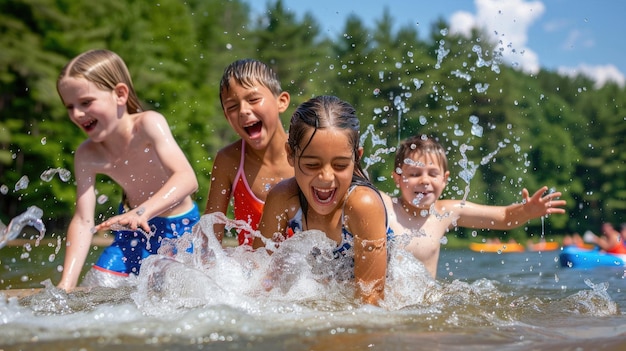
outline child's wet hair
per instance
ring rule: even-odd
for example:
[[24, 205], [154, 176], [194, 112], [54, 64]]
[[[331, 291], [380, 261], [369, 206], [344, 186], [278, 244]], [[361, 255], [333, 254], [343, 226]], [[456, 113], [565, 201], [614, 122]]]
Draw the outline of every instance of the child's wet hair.
[[448, 163], [444, 147], [433, 137], [422, 134], [418, 134], [410, 137], [403, 141], [398, 147], [395, 158], [394, 165], [394, 172], [399, 174], [398, 171], [405, 163], [405, 159], [410, 159], [412, 155], [417, 154], [417, 155], [432, 154], [437, 158], [441, 167], [444, 172], [448, 172]]
[[105, 90], [114, 90], [118, 83], [122, 83], [126, 84], [129, 90], [129, 94], [127, 104], [127, 109], [129, 113], [136, 113], [143, 110], [134, 88], [130, 74], [126, 65], [122, 58], [115, 53], [108, 50], [99, 49], [85, 52], [72, 59], [62, 70], [57, 81], [57, 90], [61, 80], [67, 77], [78, 78], [83, 78], [94, 84], [99, 88]]
[[[336, 128], [346, 132], [351, 147], [353, 151], [356, 175], [367, 178], [360, 164], [359, 153], [359, 144], [360, 122], [352, 105], [334, 96], [318, 96], [307, 101], [298, 106], [292, 115], [289, 129], [288, 144], [292, 151], [295, 157], [302, 154], [310, 144], [318, 129]], [[313, 127], [313, 132], [307, 141], [300, 146], [306, 132]]]
[[263, 62], [253, 59], [246, 58], [235, 61], [226, 67], [220, 82], [220, 88], [219, 92], [220, 98], [220, 102], [223, 103], [222, 98], [223, 93], [229, 91], [231, 87], [231, 79], [236, 83], [246, 88], [252, 87], [256, 84], [260, 84], [270, 90], [276, 98], [282, 93], [282, 90], [278, 76], [272, 68]]

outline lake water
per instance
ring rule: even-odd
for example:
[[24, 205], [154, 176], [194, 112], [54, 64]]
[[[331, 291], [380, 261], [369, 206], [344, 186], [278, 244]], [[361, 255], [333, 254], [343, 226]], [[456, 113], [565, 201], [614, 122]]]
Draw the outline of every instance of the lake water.
[[[363, 306], [350, 298], [350, 285], [321, 283], [316, 265], [304, 269], [306, 257], [293, 248], [285, 267], [300, 267], [273, 282], [274, 289], [268, 291], [262, 283], [264, 268], [277, 265], [276, 254], [271, 258], [237, 249], [215, 250], [202, 262], [191, 256], [176, 261], [170, 258], [156, 257], [144, 265], [140, 277], [129, 286], [115, 289], [101, 288], [67, 294], [49, 286], [37, 294], [23, 298], [0, 298], [0, 350], [7, 350], [325, 350], [626, 350], [626, 273], [624, 268], [609, 267], [581, 270], [559, 267], [558, 251], [511, 253], [481, 253], [468, 250], [447, 250], [444, 244], [441, 255], [437, 281], [430, 280], [419, 264], [399, 253], [391, 258], [385, 299], [381, 307]], [[28, 252], [22, 248], [6, 247], [1, 250], [0, 289], [40, 288], [47, 277], [58, 283], [60, 258], [54, 254], [55, 245], [43, 245]], [[89, 259], [96, 260], [97, 251]]]

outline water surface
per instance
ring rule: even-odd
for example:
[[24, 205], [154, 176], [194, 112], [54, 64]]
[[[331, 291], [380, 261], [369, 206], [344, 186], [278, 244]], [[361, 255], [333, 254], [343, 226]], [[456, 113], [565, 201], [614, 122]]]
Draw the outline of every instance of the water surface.
[[[259, 254], [217, 250], [203, 262], [194, 262], [197, 258], [191, 256], [178, 261], [164, 257], [154, 257], [131, 286], [116, 289], [100, 288], [67, 294], [50, 286], [30, 297], [0, 299], [0, 347], [4, 350], [33, 349], [60, 350], [226, 350], [414, 350], [418, 349], [459, 350], [626, 350], [626, 317], [623, 312], [626, 305], [624, 268], [609, 267], [584, 270], [561, 268], [558, 262], [558, 251], [511, 253], [480, 253], [467, 250], [447, 250], [443, 247], [436, 281], [431, 280], [420, 265], [402, 254], [396, 254], [391, 260], [385, 301], [378, 307], [363, 305], [351, 298], [350, 285], [322, 279], [324, 267], [306, 263], [307, 255], [296, 252], [285, 256], [297, 268], [276, 279], [270, 291], [261, 282], [268, 277], [266, 268], [276, 264], [276, 259]], [[49, 260], [49, 252], [55, 248], [43, 245], [32, 251], [28, 259], [22, 258], [20, 247], [2, 251], [2, 289], [42, 287], [38, 280], [58, 276], [59, 257]]]

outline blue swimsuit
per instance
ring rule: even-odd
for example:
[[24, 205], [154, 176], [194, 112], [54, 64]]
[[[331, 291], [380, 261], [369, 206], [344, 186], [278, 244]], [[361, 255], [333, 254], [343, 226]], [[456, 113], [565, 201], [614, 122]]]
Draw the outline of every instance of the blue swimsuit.
[[[191, 233], [193, 226], [199, 221], [200, 216], [197, 204], [194, 203], [194, 207], [187, 212], [176, 216], [166, 217], [155, 217], [148, 222], [151, 228], [156, 228], [156, 232], [152, 235], [148, 241], [145, 234], [140, 231], [129, 231], [125, 230], [113, 231], [115, 238], [113, 243], [103, 251], [93, 268], [102, 271], [122, 276], [126, 276], [132, 273], [138, 275], [142, 260], [152, 254], [156, 254], [164, 238], [175, 238], [187, 233]], [[124, 213], [123, 205], [120, 205], [119, 213]], [[193, 248], [186, 250], [191, 252]]]
[[[343, 219], [346, 217], [343, 214], [343, 207], [342, 210], [342, 236], [341, 241], [337, 247], [333, 251], [334, 257], [338, 258], [349, 254], [353, 255], [352, 250], [354, 239], [353, 234], [346, 229]], [[294, 233], [302, 231], [303, 225], [302, 216], [303, 218], [302, 208], [300, 208], [296, 214], [288, 223], [288, 228]], [[386, 227], [387, 229], [386, 234], [388, 242], [393, 241], [394, 236], [393, 230], [389, 226], [386, 219]], [[358, 186], [353, 184], [350, 187], [348, 191], [348, 195]]]

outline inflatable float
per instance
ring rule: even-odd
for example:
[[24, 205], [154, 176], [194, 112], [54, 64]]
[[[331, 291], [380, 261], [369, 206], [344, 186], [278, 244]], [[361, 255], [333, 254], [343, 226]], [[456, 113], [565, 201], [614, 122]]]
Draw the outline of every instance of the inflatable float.
[[575, 268], [590, 268], [603, 266], [626, 267], [626, 254], [612, 254], [602, 251], [598, 248], [588, 249], [575, 246], [564, 246], [559, 256], [559, 259], [562, 267]]
[[478, 252], [496, 252], [500, 253], [523, 252], [526, 250], [531, 251], [551, 251], [560, 249], [561, 245], [557, 242], [549, 242], [541, 241], [543, 242], [533, 243], [529, 242], [526, 247], [520, 243], [512, 242], [485, 242], [487, 243], [474, 242], [469, 245], [470, 250]]
[[504, 242], [500, 243], [489, 243], [491, 242], [484, 243], [474, 242], [469, 245], [470, 250], [478, 252], [496, 252], [501, 253], [518, 252], [522, 252], [525, 250], [524, 246], [518, 243], [508, 243]]
[[539, 241], [541, 242], [533, 243], [528, 243], [526, 248], [530, 251], [553, 251], [561, 248], [561, 244], [557, 242], [553, 242]]

